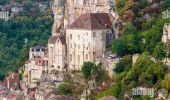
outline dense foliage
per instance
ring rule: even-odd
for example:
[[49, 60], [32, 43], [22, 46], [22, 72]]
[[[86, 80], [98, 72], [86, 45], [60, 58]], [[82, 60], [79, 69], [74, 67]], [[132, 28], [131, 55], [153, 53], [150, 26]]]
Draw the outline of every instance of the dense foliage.
[[84, 62], [82, 69], [82, 73], [83, 73], [85, 79], [90, 79], [91, 78], [92, 70], [98, 69], [97, 68], [97, 66], [91, 62]]
[[[119, 37], [119, 38], [113, 40], [112, 45], [112, 52], [117, 54], [121, 59], [114, 70], [116, 73], [114, 84], [104, 91], [100, 93], [96, 96], [96, 99], [100, 98], [104, 96], [116, 96], [119, 100], [123, 100], [123, 97], [125, 93], [130, 94], [128, 95], [132, 97], [136, 100], [147, 100], [154, 99], [147, 96], [133, 96], [131, 91], [133, 88], [140, 87], [154, 88], [155, 94], [160, 89], [164, 88], [170, 91], [169, 82], [170, 78], [169, 74], [166, 74], [167, 70], [167, 66], [166, 66], [162, 63], [162, 59], [164, 59], [166, 55], [166, 51], [168, 51], [168, 49], [165, 44], [162, 43], [161, 40], [163, 33], [164, 22], [165, 23], [169, 23], [170, 19], [163, 19], [160, 12], [170, 7], [169, 3], [169, 0], [164, 0], [164, 2], [162, 6], [159, 0], [153, 0], [152, 3], [147, 2], [147, 0], [116, 0], [116, 10], [118, 11], [119, 17], [119, 21], [123, 23], [122, 33]], [[132, 55], [136, 53], [141, 54], [135, 63], [133, 65], [132, 63], [130, 55]], [[155, 3], [159, 4], [158, 5], [155, 9], [152, 5]], [[170, 57], [170, 53], [169, 52], [168, 57]]]
[[57, 87], [57, 92], [62, 95], [69, 95], [67, 96], [72, 95], [72, 89], [71, 85], [64, 83], [65, 84], [60, 84], [58, 88]]
[[[10, 18], [9, 21], [0, 20], [0, 42], [0, 80], [2, 80], [6, 74], [10, 71], [16, 70], [18, 67], [22, 66], [24, 62], [28, 57], [28, 51], [30, 47], [37, 45], [46, 45], [49, 35], [50, 37], [53, 19], [51, 11], [48, 9], [47, 8], [44, 12], [36, 11], [36, 15], [35, 13], [34, 8], [36, 8], [36, 6], [31, 7], [33, 8], [28, 8], [33, 12], [27, 13], [27, 10], [23, 10], [25, 11], [19, 13], [17, 16], [13, 17]], [[31, 15], [35, 15], [36, 16], [29, 16]], [[34, 3], [32, 2], [31, 4], [33, 5]]]
[[130, 67], [131, 69], [132, 63], [132, 56], [130, 55], [126, 55], [128, 56], [125, 56], [121, 59], [119, 63], [116, 64], [116, 68], [113, 70], [117, 73], [120, 73], [125, 71], [129, 71]]

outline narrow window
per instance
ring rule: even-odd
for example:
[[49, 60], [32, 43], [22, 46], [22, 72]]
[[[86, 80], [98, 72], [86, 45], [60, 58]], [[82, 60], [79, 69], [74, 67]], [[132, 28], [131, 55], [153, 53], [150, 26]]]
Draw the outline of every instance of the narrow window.
[[86, 54], [86, 60], [88, 60], [88, 54]]
[[72, 54], [70, 54], [70, 61], [72, 61]]
[[70, 38], [72, 41], [72, 34], [70, 34]]

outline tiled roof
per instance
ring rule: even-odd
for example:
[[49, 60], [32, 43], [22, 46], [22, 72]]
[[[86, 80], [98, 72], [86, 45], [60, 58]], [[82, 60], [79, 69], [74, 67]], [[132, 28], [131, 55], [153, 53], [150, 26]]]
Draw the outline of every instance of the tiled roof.
[[100, 29], [106, 29], [111, 28], [112, 24], [111, 18], [108, 13], [87, 13], [85, 14], [84, 14], [80, 16], [78, 16], [80, 17], [67, 28], [70, 29], [85, 29], [89, 30]]
[[50, 45], [51, 44], [56, 44], [54, 43], [58, 40], [56, 39], [60, 39], [60, 40], [62, 44], [66, 44], [66, 40], [64, 36], [51, 36], [49, 40]]
[[55, 44], [56, 40], [57, 40], [57, 36], [51, 36], [48, 42], [51, 44]]

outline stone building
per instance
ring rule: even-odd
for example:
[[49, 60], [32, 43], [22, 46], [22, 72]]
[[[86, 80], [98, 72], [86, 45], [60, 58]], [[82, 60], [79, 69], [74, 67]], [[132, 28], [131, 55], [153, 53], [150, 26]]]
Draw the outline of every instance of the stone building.
[[46, 71], [47, 73], [48, 69], [48, 51], [46, 47], [39, 46], [35, 46], [37, 47], [30, 48], [29, 56], [30, 56], [28, 61], [25, 64], [25, 69], [23, 77], [23, 81], [26, 82], [26, 85], [31, 85], [33, 83], [37, 82], [43, 72]]
[[111, 29], [112, 25], [112, 22], [110, 17], [109, 14], [105, 13], [85, 13], [87, 14], [83, 14], [69, 26], [66, 30], [66, 35], [67, 53], [67, 60], [68, 68], [71, 70], [81, 70], [81, 68], [84, 62], [86, 61], [90, 61], [95, 63], [96, 59], [97, 58], [101, 58], [105, 53], [105, 51], [106, 45], [110, 43], [113, 38], [114, 35]]
[[162, 42], [166, 44], [170, 43], [170, 23], [166, 23], [164, 26], [163, 31]]
[[64, 36], [54, 36], [50, 37], [50, 38], [48, 42], [49, 58], [48, 57], [49, 63], [49, 71], [51, 72], [53, 70], [64, 71], [64, 70], [66, 67], [66, 41]]
[[26, 77], [27, 85], [31, 85], [33, 83], [37, 82], [43, 72], [43, 71], [47, 71], [48, 69], [48, 62], [47, 58], [45, 59], [38, 56], [35, 56], [34, 58], [26, 62], [25, 66], [25, 70], [24, 77]]
[[66, 23], [69, 25], [74, 22], [74, 20], [78, 18], [81, 15], [85, 13], [111, 13], [113, 8], [114, 8], [114, 0], [67, 0], [66, 12], [68, 13], [66, 13], [67, 19], [65, 20], [69, 21]]
[[[167, 46], [165, 47], [170, 48], [170, 23], [165, 23], [164, 26], [163, 31], [162, 42]], [[164, 58], [163, 62], [168, 65], [170, 65], [170, 59], [166, 57], [167, 58]]]
[[41, 46], [36, 46], [31, 48], [30, 47], [29, 55], [29, 59], [31, 59], [35, 56], [39, 56], [43, 58], [46, 54], [47, 55], [48, 52], [47, 47]]

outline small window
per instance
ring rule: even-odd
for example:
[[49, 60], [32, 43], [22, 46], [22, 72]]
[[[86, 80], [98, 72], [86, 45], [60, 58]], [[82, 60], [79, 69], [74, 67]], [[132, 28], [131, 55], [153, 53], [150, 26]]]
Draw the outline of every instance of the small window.
[[70, 38], [72, 41], [72, 34], [70, 34]]
[[86, 60], [88, 60], [88, 54], [86, 54]]
[[88, 50], [88, 47], [85, 48]]
[[93, 33], [93, 37], [96, 37], [96, 33], [94, 31]]
[[86, 34], [88, 37], [88, 32]]
[[58, 69], [60, 69], [60, 66], [58, 66]]
[[80, 35], [78, 35], [78, 40], [80, 40]]
[[52, 65], [51, 68], [54, 68], [54, 65]]
[[70, 61], [72, 61], [72, 55], [70, 53]]

